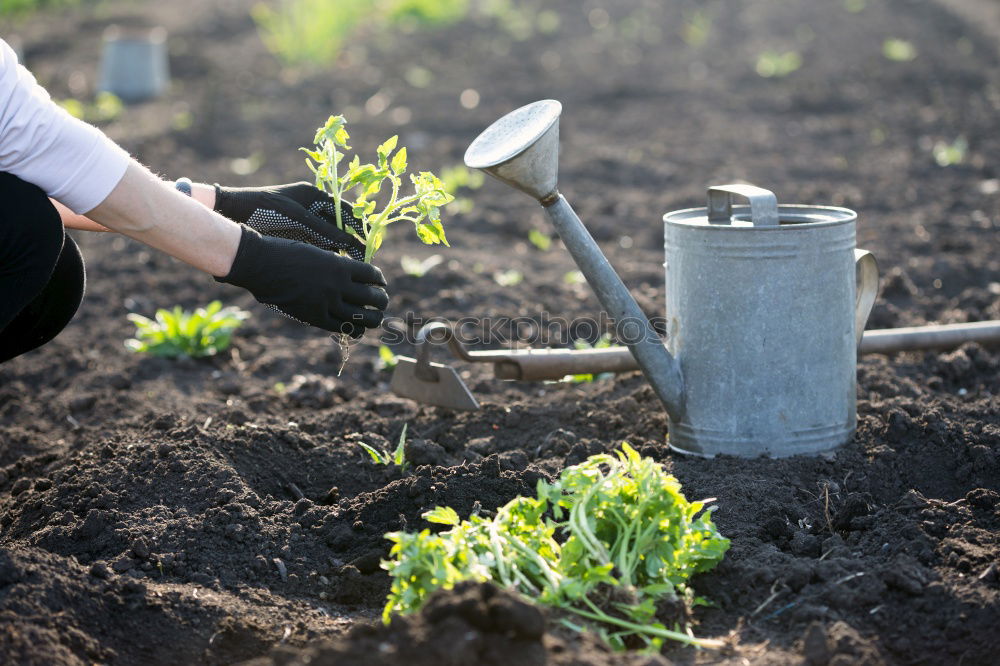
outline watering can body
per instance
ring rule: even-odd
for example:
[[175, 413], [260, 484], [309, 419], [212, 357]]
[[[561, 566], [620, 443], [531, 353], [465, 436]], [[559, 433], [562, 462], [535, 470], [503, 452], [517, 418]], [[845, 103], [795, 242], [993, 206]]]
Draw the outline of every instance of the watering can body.
[[[710, 187], [708, 207], [670, 212], [665, 217], [667, 351], [677, 360], [683, 378], [684, 410], [670, 419], [670, 447], [680, 452], [702, 456], [725, 454], [741, 456], [815, 454], [838, 447], [852, 439], [856, 426], [856, 363], [858, 342], [877, 290], [877, 269], [871, 254], [855, 249], [856, 213], [845, 208], [778, 205], [773, 193], [749, 185]], [[732, 194], [747, 196], [750, 206], [731, 206]]]

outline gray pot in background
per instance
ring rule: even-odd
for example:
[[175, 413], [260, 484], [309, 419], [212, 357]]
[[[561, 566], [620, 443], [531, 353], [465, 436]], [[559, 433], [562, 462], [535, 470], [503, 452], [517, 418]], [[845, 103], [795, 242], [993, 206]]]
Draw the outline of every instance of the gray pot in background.
[[166, 44], [166, 30], [161, 27], [139, 32], [133, 31], [126, 32], [115, 26], [110, 26], [104, 34], [98, 86], [98, 90], [110, 92], [127, 102], [136, 102], [155, 98], [163, 94], [169, 85], [169, 69]]

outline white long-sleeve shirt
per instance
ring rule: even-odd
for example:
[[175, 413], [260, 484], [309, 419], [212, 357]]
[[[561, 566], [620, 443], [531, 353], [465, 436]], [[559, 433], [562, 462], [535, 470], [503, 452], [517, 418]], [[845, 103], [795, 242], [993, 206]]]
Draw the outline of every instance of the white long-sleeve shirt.
[[77, 213], [86, 213], [102, 202], [121, 180], [130, 159], [128, 153], [108, 138], [98, 129], [74, 117], [54, 102], [29, 71], [18, 63], [16, 55], [6, 41], [0, 39], [0, 172], [7, 172], [39, 187], [51, 197]]

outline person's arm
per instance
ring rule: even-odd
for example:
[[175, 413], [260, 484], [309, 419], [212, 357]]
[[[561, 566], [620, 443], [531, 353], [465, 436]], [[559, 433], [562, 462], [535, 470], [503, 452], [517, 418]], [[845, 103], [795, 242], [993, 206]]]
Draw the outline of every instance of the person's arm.
[[124, 176], [107, 198], [86, 214], [84, 218], [147, 244], [217, 277], [225, 276], [229, 273], [240, 242], [241, 232], [240, 226], [175, 189], [173, 184], [159, 179], [132, 159], [126, 170]]
[[376, 267], [295, 240], [264, 236], [248, 226], [230, 220], [206, 206], [176, 190], [173, 184], [161, 180], [132, 159], [120, 182], [102, 202], [86, 213], [86, 217], [106, 227], [147, 244], [215, 276], [217, 280], [246, 289], [257, 299], [298, 321], [359, 338], [365, 330], [379, 325], [388, 302], [384, 276]]
[[[96, 232], [110, 232], [110, 229], [81, 214], [75, 213], [56, 199], [49, 199], [57, 210], [65, 227], [76, 230]], [[213, 210], [215, 203], [215, 188], [211, 185], [196, 183], [192, 185], [192, 197], [197, 201], [208, 208]]]

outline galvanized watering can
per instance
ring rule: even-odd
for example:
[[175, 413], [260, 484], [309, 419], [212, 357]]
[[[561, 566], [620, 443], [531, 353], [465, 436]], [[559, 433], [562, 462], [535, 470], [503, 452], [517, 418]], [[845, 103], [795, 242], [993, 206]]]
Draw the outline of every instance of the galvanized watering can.
[[[856, 351], [877, 292], [878, 272], [873, 255], [855, 248], [856, 213], [841, 207], [778, 205], [774, 193], [749, 185], [726, 185], [708, 188], [708, 206], [665, 214], [667, 349], [679, 365], [683, 379], [684, 409], [670, 422], [670, 444], [675, 450], [700, 455], [782, 456], [823, 452], [844, 444], [852, 438], [856, 424]], [[732, 206], [733, 194], [747, 198], [749, 205]]]
[[[694, 455], [783, 456], [824, 452], [850, 441], [856, 426], [856, 363], [858, 342], [876, 295], [878, 276], [873, 256], [855, 249], [855, 212], [843, 208], [779, 205], [771, 192], [743, 184], [709, 188], [708, 207], [671, 212], [665, 216], [668, 343], [664, 344], [557, 187], [559, 101], [543, 100], [515, 110], [486, 129], [469, 147], [464, 161], [535, 197], [545, 207], [559, 235], [610, 316], [618, 323], [618, 336], [627, 345], [670, 416], [670, 446], [681, 452]], [[733, 194], [748, 198], [749, 205], [732, 207]]]

